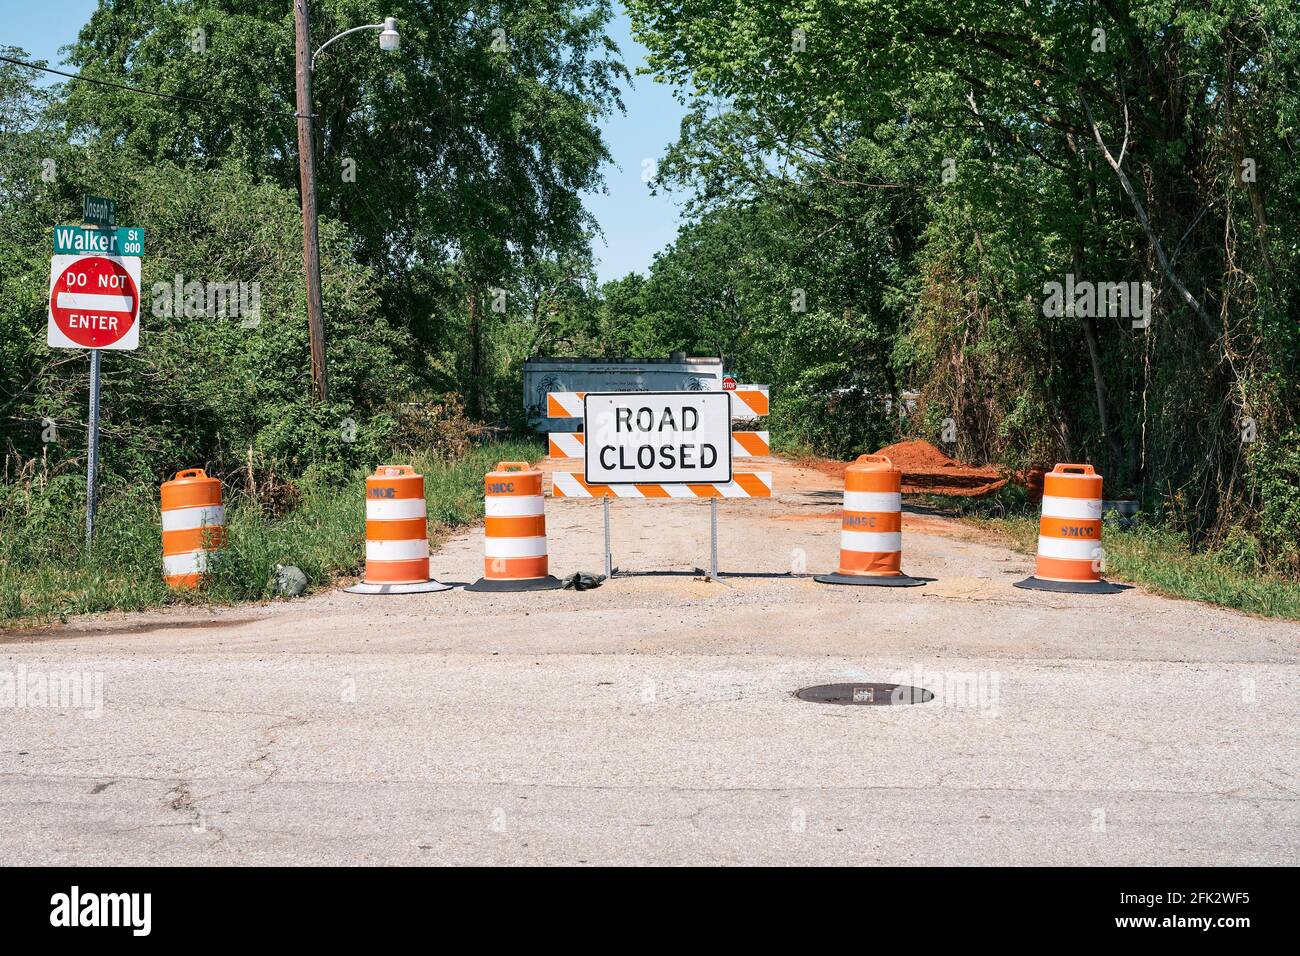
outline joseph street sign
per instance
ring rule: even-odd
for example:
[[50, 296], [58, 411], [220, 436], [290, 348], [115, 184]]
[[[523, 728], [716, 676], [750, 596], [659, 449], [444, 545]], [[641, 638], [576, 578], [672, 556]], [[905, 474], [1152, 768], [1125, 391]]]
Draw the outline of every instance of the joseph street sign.
[[57, 255], [84, 255], [91, 254], [140, 257], [144, 254], [145, 230], [141, 227], [125, 227], [113, 229], [90, 228], [79, 226], [56, 226], [54, 230], [54, 245], [53, 252]]
[[83, 194], [83, 216], [85, 222], [104, 228], [110, 228], [116, 226], [116, 201], [112, 199]]

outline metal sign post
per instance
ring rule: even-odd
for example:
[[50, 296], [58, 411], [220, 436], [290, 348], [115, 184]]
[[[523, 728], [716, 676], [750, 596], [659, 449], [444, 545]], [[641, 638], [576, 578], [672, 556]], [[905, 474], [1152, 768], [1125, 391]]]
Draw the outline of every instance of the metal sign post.
[[[717, 497], [709, 498], [710, 504], [710, 565], [709, 580], [720, 581], [718, 566], [718, 524]], [[617, 573], [618, 569], [613, 566], [612, 555], [610, 515], [610, 495], [603, 494], [602, 499], [604, 526], [604, 571], [607, 581]]]
[[613, 577], [614, 569], [612, 565], [612, 555], [610, 521], [610, 505], [608, 496], [601, 499], [603, 503], [604, 527], [604, 572], [607, 580]]
[[95, 227], [61, 226], [54, 227], [46, 343], [52, 348], [82, 348], [90, 351], [90, 372], [87, 431], [86, 549], [88, 554], [93, 542], [97, 505], [102, 350], [131, 350], [138, 347], [141, 288], [141, 259], [144, 249], [144, 230], [138, 227], [116, 228], [116, 202], [110, 199], [86, 195], [83, 202], [85, 221]]
[[717, 497], [709, 498], [710, 504], [711, 546], [710, 580], [717, 581], [719, 577], [718, 573], [717, 542]]
[[88, 424], [87, 498], [86, 503], [86, 544], [88, 553], [92, 544], [97, 506], [97, 486], [100, 391], [100, 381], [102, 352], [93, 348], [90, 352], [90, 372]]

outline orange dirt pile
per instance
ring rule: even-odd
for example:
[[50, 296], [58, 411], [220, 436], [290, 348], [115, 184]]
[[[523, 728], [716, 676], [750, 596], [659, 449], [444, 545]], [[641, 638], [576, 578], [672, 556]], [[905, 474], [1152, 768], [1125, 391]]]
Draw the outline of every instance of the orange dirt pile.
[[[969, 467], [944, 455], [938, 448], [923, 440], [908, 440], [881, 448], [876, 454], [888, 457], [902, 472], [902, 491], [906, 494], [928, 494], [962, 496], [980, 496], [994, 492], [1006, 484], [1009, 479], [1001, 470], [993, 467]], [[803, 458], [797, 463], [841, 479], [849, 462], [839, 462], [815, 458]]]
[[908, 440], [884, 447], [875, 453], [888, 458], [904, 472], [961, 469], [966, 467], [945, 455], [933, 445], [923, 440]]

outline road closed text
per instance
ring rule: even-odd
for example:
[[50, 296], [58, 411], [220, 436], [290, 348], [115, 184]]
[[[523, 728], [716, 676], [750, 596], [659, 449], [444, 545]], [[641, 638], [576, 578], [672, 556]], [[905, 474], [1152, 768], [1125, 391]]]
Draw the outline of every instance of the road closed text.
[[730, 398], [724, 393], [629, 393], [589, 394], [585, 397], [586, 457], [587, 480], [594, 483], [667, 482], [699, 483], [731, 481]]
[[[715, 444], [688, 440], [699, 431], [699, 411], [686, 405], [679, 409], [665, 408], [660, 415], [650, 408], [617, 408], [614, 414], [615, 443], [600, 445], [598, 454], [602, 468], [613, 470], [648, 469], [658, 466], [663, 468], [710, 469], [716, 465], [721, 453]], [[630, 443], [618, 441], [620, 437], [632, 439]]]

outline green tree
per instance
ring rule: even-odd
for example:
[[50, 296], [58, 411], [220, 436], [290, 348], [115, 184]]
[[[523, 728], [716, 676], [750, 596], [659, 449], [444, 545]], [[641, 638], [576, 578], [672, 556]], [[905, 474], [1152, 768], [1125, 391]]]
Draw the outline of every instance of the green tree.
[[143, 165], [126, 153], [66, 142], [45, 110], [56, 93], [37, 86], [30, 70], [17, 68], [0, 73], [0, 99], [13, 107], [0, 144], [0, 244], [9, 265], [0, 293], [0, 422], [7, 474], [80, 475], [85, 463], [87, 353], [47, 348], [45, 334], [52, 224], [80, 221], [82, 193], [112, 194], [119, 199], [119, 219], [146, 228], [139, 350], [106, 353], [103, 364], [103, 463], [107, 482], [152, 483], [171, 470], [202, 465], [226, 474], [245, 467], [296, 475], [313, 466], [335, 473], [374, 457], [392, 435], [391, 405], [417, 385], [416, 347], [409, 335], [380, 321], [371, 269], [355, 261], [348, 236], [338, 223], [326, 222], [322, 232], [322, 277], [331, 305], [330, 357], [338, 387], [333, 405], [319, 408], [310, 403], [298, 204], [294, 192], [234, 167], [184, 168], [162, 160]]
[[[313, 44], [318, 46], [339, 31], [395, 15], [401, 35], [401, 52], [383, 55], [369, 34], [330, 45], [315, 66], [320, 212], [345, 224], [354, 254], [377, 275], [385, 319], [411, 333], [422, 346], [437, 350], [448, 311], [466, 312], [465, 373], [460, 383], [473, 413], [481, 413], [488, 366], [485, 301], [489, 288], [510, 286], [532, 262], [565, 260], [586, 251], [592, 223], [581, 203], [580, 193], [601, 186], [600, 166], [609, 158], [597, 125], [602, 115], [621, 106], [617, 85], [626, 72], [604, 30], [610, 14], [608, 1], [551, 3], [540, 0], [482, 3], [475, 0], [313, 0]], [[72, 84], [64, 111], [71, 135], [117, 146], [146, 158], [202, 168], [233, 167], [286, 188], [297, 189], [292, 10], [273, 0], [104, 0], [71, 48], [71, 60], [86, 75], [222, 104], [214, 109], [87, 84]]]
[[[1086, 4], [865, 0], [800, 3], [630, 0], [636, 33], [651, 49], [651, 69], [722, 118], [683, 132], [694, 187], [701, 199], [727, 202], [816, 177], [844, 192], [864, 194], [890, 187], [918, 190], [925, 204], [914, 255], [881, 234], [876, 248], [899, 256], [895, 286], [907, 297], [908, 321], [894, 341], [897, 372], [921, 388], [928, 427], [953, 417], [964, 453], [1014, 462], [1046, 454], [1092, 460], [1105, 471], [1110, 494], [1138, 493], [1201, 537], [1244, 522], [1281, 549], [1275, 531], [1257, 522], [1281, 487], [1300, 490], [1300, 474], [1278, 485], [1274, 450], [1297, 426], [1300, 341], [1294, 319], [1300, 301], [1294, 216], [1300, 189], [1295, 152], [1299, 15], [1282, 0], [1221, 0], [1192, 9], [1168, 0], [1107, 0]], [[1149, 328], [1134, 329], [1129, 315], [1054, 316], [1044, 310], [1045, 284], [1069, 273], [1084, 281], [1149, 281], [1156, 294]], [[1251, 470], [1254, 459], [1271, 463], [1267, 483]], [[1257, 442], [1242, 441], [1246, 421], [1257, 430]], [[791, 231], [808, 237], [807, 224], [791, 219]]]

